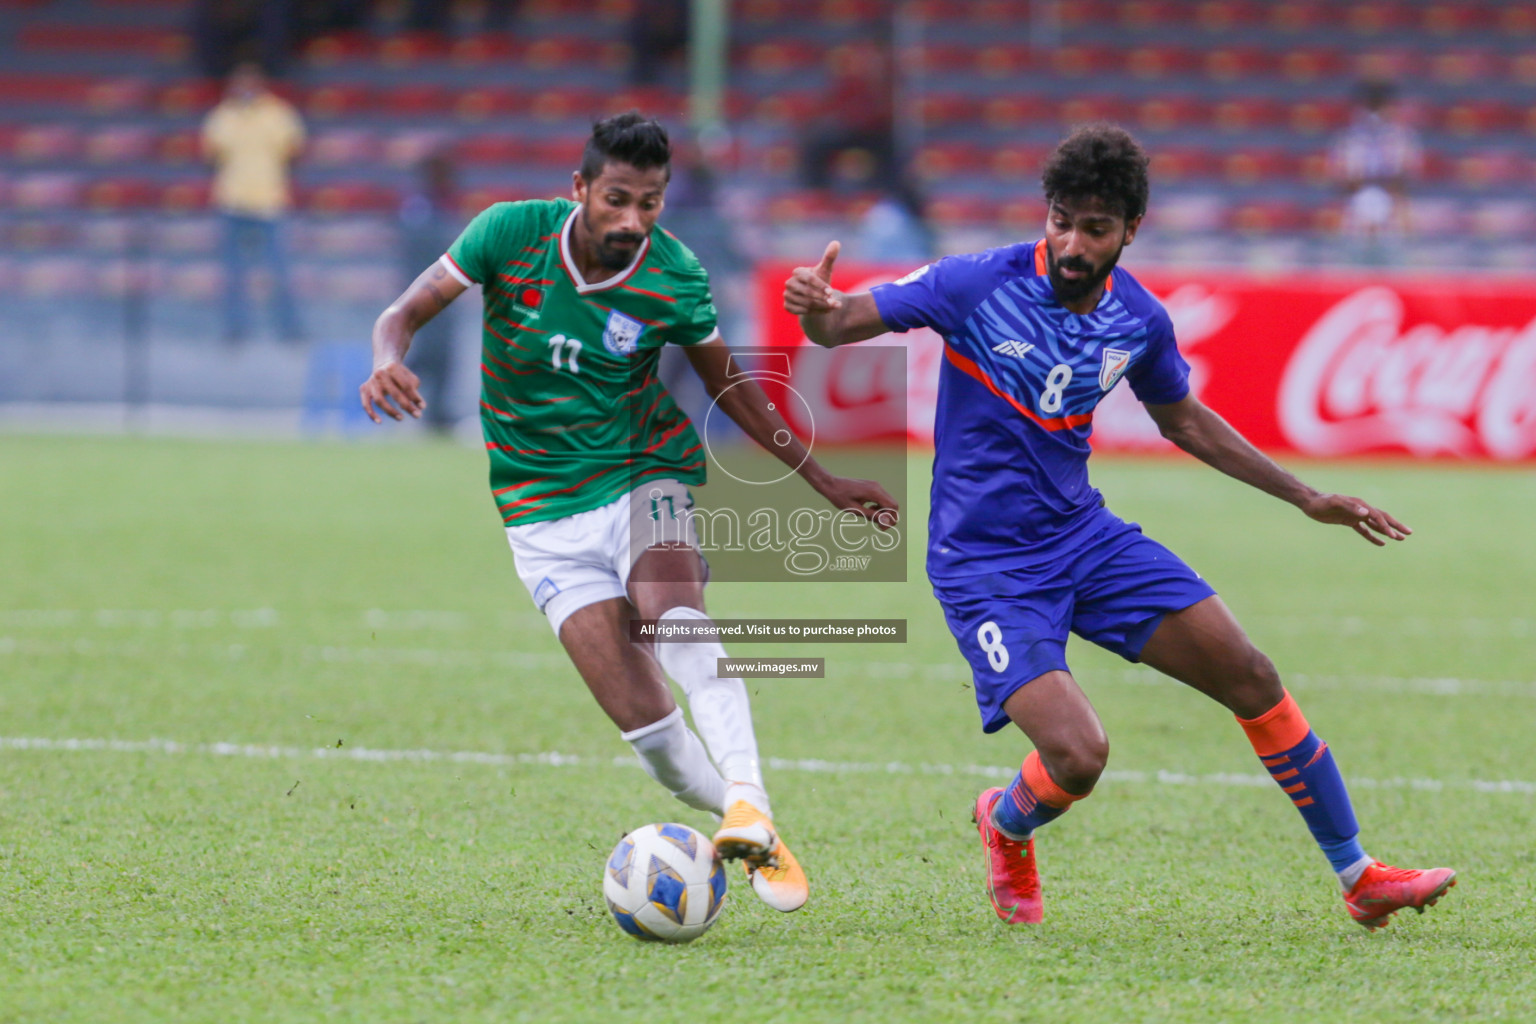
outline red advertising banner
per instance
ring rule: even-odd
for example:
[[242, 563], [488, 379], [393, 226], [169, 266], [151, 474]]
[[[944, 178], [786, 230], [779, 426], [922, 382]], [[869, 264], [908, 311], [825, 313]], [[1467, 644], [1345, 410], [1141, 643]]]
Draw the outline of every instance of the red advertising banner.
[[[1503, 460], [1536, 460], [1536, 281], [1434, 277], [1379, 277], [1313, 274], [1268, 278], [1201, 273], [1150, 272], [1136, 275], [1165, 303], [1191, 371], [1195, 393], [1256, 444], [1268, 450], [1318, 456], [1406, 453], [1416, 456]], [[820, 375], [795, 380], [797, 390], [813, 389], [830, 417], [818, 414], [816, 433], [826, 442], [900, 438], [903, 431], [885, 405], [896, 382], [846, 378], [833, 360]], [[931, 331], [920, 330], [866, 341], [907, 347], [905, 434], [913, 440], [930, 442], [943, 341]], [[1149, 450], [1166, 446], [1128, 387], [1113, 390], [1095, 412], [1093, 444], [1104, 451]], [[782, 285], [791, 267], [765, 266], [758, 271], [766, 344], [793, 349], [808, 344], [795, 319], [781, 310]], [[858, 291], [894, 279], [913, 268], [839, 267], [835, 282], [840, 289]]]

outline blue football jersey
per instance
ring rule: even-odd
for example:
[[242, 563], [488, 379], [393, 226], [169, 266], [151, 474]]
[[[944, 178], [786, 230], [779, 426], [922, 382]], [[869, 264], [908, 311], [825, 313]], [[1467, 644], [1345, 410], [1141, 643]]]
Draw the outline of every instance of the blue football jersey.
[[939, 260], [871, 293], [884, 322], [896, 332], [927, 325], [943, 337], [946, 351], [939, 384], [927, 567], [931, 578], [957, 578], [1032, 565], [1088, 540], [1112, 520], [1098, 491], [1089, 485], [1087, 467], [1093, 410], [1123, 376], [1142, 403], [1174, 403], [1188, 395], [1188, 365], [1178, 351], [1171, 322], [1162, 305], [1126, 270], [1114, 268], [1097, 309], [1083, 316], [1069, 311], [1056, 299], [1046, 271], [1044, 240]]

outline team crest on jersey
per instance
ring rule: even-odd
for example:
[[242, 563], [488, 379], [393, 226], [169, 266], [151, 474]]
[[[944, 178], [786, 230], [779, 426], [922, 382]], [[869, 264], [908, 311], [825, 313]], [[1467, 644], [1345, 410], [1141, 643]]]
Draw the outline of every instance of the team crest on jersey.
[[638, 339], [645, 327], [643, 323], [616, 310], [611, 311], [604, 331], [603, 340], [605, 348], [616, 355], [628, 355], [634, 353], [638, 346]]
[[1113, 387], [1127, 369], [1131, 356], [1130, 352], [1111, 348], [1105, 348], [1102, 353], [1102, 362], [1099, 380], [1102, 391], [1107, 392]]

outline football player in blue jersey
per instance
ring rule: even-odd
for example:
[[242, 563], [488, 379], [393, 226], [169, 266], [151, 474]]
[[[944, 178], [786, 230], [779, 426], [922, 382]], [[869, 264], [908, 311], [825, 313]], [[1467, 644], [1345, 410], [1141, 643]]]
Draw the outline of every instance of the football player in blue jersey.
[[1149, 197], [1148, 158], [1134, 138], [1118, 126], [1094, 123], [1073, 131], [1049, 157], [1041, 177], [1048, 208], [1044, 239], [941, 260], [867, 292], [846, 295], [830, 285], [839, 242], [830, 243], [818, 266], [797, 268], [785, 285], [784, 303], [814, 343], [830, 347], [926, 325], [945, 342], [938, 398], [927, 568], [933, 588], [972, 675], [986, 733], [1015, 723], [1034, 745], [1010, 786], [981, 792], [973, 813], [986, 852], [992, 907], [1005, 923], [1033, 923], [1043, 919], [1032, 834], [1092, 791], [1107, 762], [1108, 744], [1101, 722], [1066, 664], [1068, 631], [1198, 689], [1234, 713], [1264, 765], [1296, 806], [1339, 879], [1349, 915], [1370, 930], [1383, 926], [1398, 909], [1430, 906], [1455, 883], [1451, 869], [1409, 870], [1382, 865], [1364, 853], [1346, 787], [1327, 745], [1315, 735], [1269, 659], [1256, 649], [1215, 591], [1172, 552], [1108, 510], [1086, 475], [1093, 409], [1123, 376], [1168, 440], [1220, 471], [1294, 505], [1316, 522], [1346, 525], [1374, 544], [1404, 540], [1410, 529], [1358, 497], [1317, 491], [1268, 458], [1192, 394], [1169, 316], [1155, 297], [1117, 263], [1140, 226]]

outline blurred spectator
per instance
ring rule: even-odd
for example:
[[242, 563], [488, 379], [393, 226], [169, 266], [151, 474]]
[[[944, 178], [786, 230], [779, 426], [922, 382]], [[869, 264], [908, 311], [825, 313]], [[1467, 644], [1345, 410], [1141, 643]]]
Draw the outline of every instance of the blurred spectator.
[[850, 178], [876, 187], [893, 190], [899, 187], [893, 120], [892, 56], [889, 41], [849, 44], [833, 50], [832, 84], [807, 137], [802, 156], [802, 178], [805, 186], [824, 188], [831, 182], [834, 161], [841, 165], [839, 177]]
[[285, 66], [293, 43], [294, 17], [291, 0], [198, 0], [193, 8], [190, 30], [199, 71], [206, 77], [224, 79], [239, 60], [256, 59], [268, 70], [275, 73]]
[[1363, 257], [1376, 260], [1385, 255], [1383, 241], [1409, 232], [1408, 184], [1421, 170], [1422, 152], [1418, 133], [1400, 119], [1395, 108], [1396, 90], [1392, 82], [1366, 81], [1359, 86], [1358, 108], [1349, 126], [1336, 138], [1330, 158], [1333, 175], [1348, 197], [1342, 225], [1346, 234], [1361, 243]]
[[[403, 201], [398, 212], [402, 265], [402, 290], [424, 271], [439, 261], [463, 227], [452, 164], [446, 153], [434, 153], [420, 164], [417, 185]], [[421, 393], [427, 404], [423, 419], [429, 429], [443, 433], [450, 433], [456, 421], [450, 402], [453, 365], [454, 318], [451, 306], [416, 330], [406, 363], [419, 376]]]
[[932, 261], [935, 245], [933, 234], [925, 218], [925, 202], [921, 192], [905, 175], [896, 188], [887, 190], [867, 211], [861, 221], [855, 241], [855, 256], [862, 260], [914, 267]]
[[257, 64], [241, 63], [230, 75], [226, 95], [204, 121], [202, 138], [204, 154], [216, 167], [211, 199], [223, 218], [225, 231], [224, 256], [226, 282], [225, 327], [227, 341], [243, 340], [250, 328], [246, 302], [247, 245], [257, 244], [272, 279], [272, 306], [278, 329], [285, 340], [302, 340], [302, 332], [293, 300], [282, 230], [282, 217], [290, 205], [289, 166], [304, 144], [304, 126], [295, 108], [269, 90], [265, 78]]
[[641, 86], [657, 84], [669, 63], [686, 53], [690, 34], [690, 12], [687, 0], [636, 0], [628, 27], [628, 41], [631, 51], [630, 81], [632, 85]]

